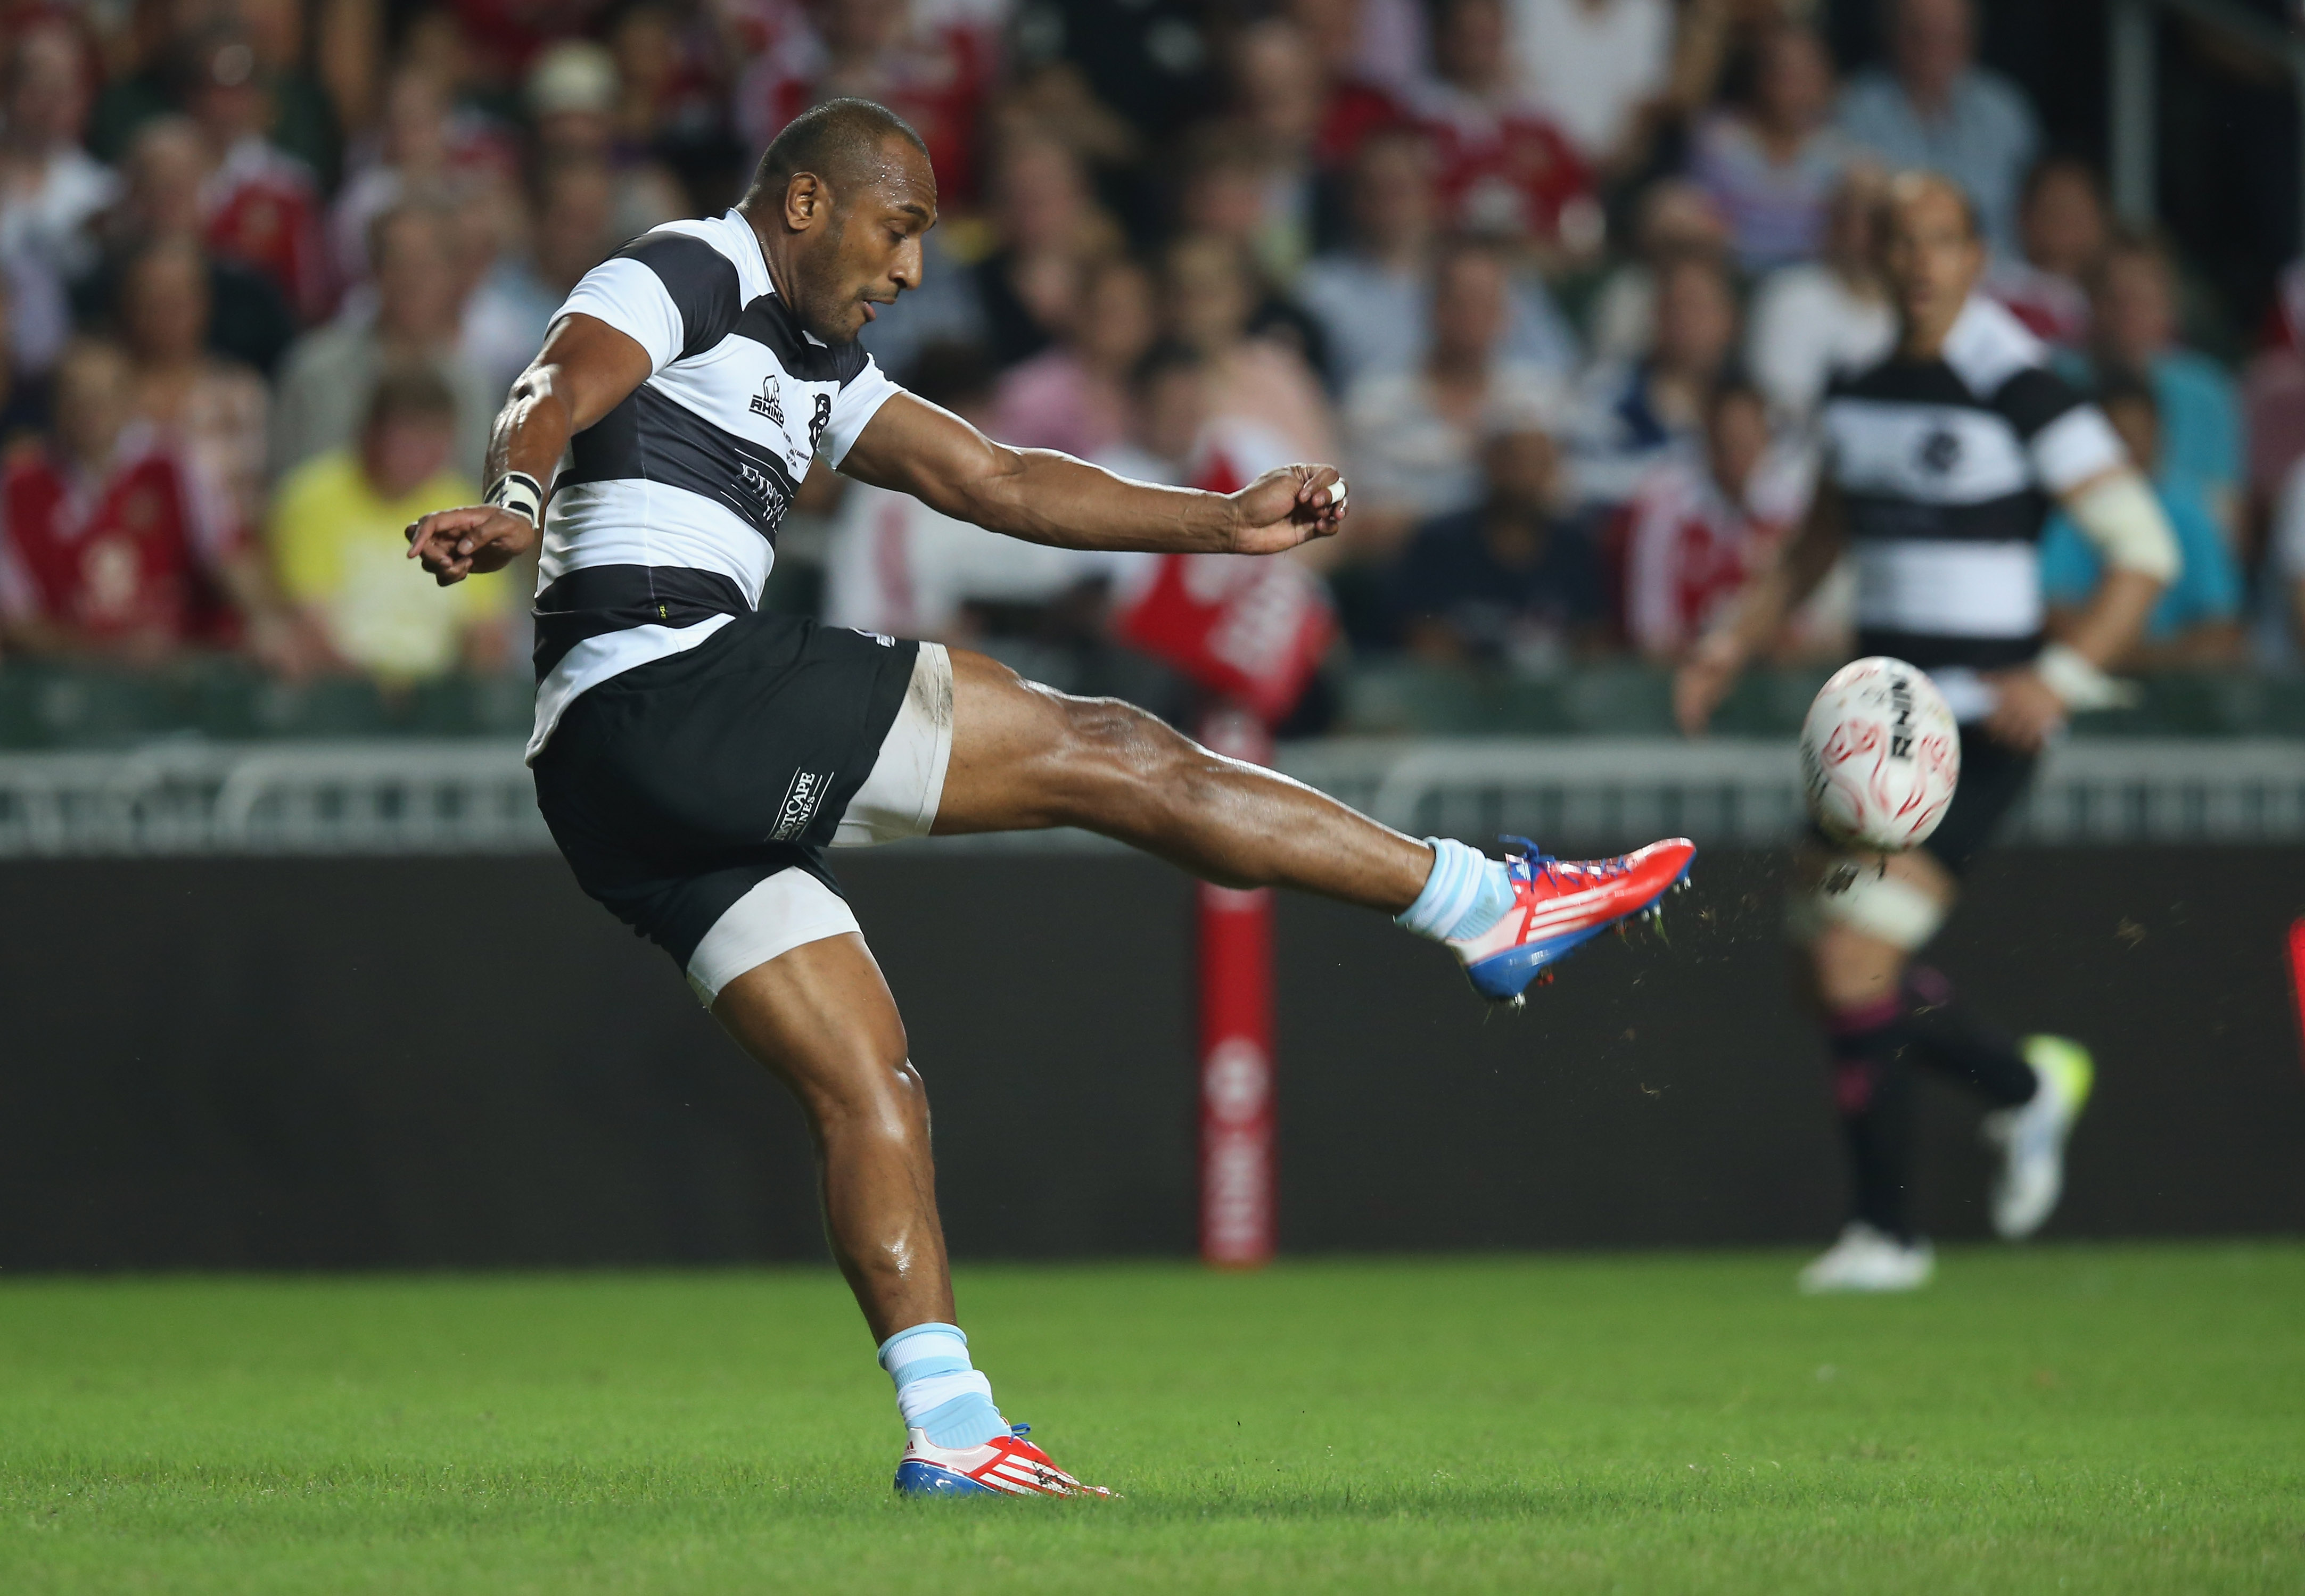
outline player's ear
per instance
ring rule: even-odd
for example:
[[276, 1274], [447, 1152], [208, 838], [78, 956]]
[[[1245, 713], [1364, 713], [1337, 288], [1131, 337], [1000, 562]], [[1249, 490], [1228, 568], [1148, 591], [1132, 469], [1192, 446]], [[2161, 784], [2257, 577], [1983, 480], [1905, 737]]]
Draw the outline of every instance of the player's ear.
[[818, 175], [803, 172], [794, 176], [787, 184], [784, 198], [784, 219], [787, 227], [795, 232], [805, 232], [829, 209], [829, 192]]

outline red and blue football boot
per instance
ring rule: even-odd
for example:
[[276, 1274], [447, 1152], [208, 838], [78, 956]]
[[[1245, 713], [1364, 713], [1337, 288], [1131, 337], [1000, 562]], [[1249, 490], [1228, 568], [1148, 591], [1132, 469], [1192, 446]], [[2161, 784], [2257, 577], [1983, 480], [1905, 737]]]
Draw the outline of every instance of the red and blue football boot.
[[923, 1496], [997, 1494], [1111, 1498], [1114, 1493], [1105, 1488], [1085, 1485], [1057, 1466], [1040, 1447], [1023, 1439], [1031, 1426], [1014, 1424], [1011, 1434], [974, 1447], [950, 1448], [935, 1446], [918, 1427], [908, 1430], [908, 1447], [897, 1465], [893, 1486], [899, 1494]]
[[1450, 941], [1476, 991], [1491, 1001], [1518, 1007], [1526, 987], [1549, 972], [1549, 967], [1601, 931], [1638, 914], [1660, 920], [1662, 897], [1684, 884], [1697, 849], [1687, 838], [1655, 842], [1632, 853], [1608, 860], [1569, 862], [1542, 853], [1527, 838], [1505, 837], [1518, 852], [1507, 864], [1515, 895], [1514, 906], [1491, 929], [1476, 937]]

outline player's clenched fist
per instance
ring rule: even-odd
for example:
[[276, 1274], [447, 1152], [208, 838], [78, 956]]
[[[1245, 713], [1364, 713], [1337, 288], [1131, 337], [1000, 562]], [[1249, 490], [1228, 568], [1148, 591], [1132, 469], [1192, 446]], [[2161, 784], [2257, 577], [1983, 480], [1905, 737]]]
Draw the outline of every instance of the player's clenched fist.
[[1330, 466], [1297, 464], [1273, 469], [1232, 496], [1236, 517], [1232, 553], [1267, 554], [1285, 551], [1310, 539], [1331, 536], [1340, 529], [1347, 509], [1347, 490], [1340, 473]]
[[497, 572], [532, 547], [538, 536], [536, 525], [524, 515], [492, 505], [445, 510], [430, 514], [404, 529], [409, 543], [408, 557], [419, 560], [440, 586], [451, 585], [470, 574]]

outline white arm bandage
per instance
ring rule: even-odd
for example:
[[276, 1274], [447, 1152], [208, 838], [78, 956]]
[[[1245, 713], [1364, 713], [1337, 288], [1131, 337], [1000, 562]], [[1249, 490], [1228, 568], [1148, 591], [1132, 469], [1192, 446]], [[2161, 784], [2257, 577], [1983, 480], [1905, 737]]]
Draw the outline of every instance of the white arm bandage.
[[2131, 470], [2107, 476], [2066, 498], [2065, 508], [2110, 567], [2139, 573], [2165, 584], [2177, 576], [2182, 561], [2173, 529], [2144, 480]]

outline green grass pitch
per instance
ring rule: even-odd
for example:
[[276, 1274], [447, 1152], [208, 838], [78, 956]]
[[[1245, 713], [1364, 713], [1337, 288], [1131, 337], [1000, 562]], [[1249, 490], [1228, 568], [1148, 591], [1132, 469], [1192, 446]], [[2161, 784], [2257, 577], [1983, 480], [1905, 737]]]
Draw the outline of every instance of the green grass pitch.
[[1933, 1291], [1904, 1300], [1800, 1300], [1788, 1254], [1297, 1262], [1251, 1278], [1163, 1265], [964, 1270], [962, 1312], [1004, 1405], [1073, 1470], [1126, 1492], [1122, 1502], [901, 1502], [887, 1488], [898, 1441], [889, 1389], [838, 1280], [821, 1271], [421, 1278], [21, 1280], [0, 1283], [0, 1592], [2295, 1592], [2305, 1589], [2305, 1245], [1955, 1251]]

